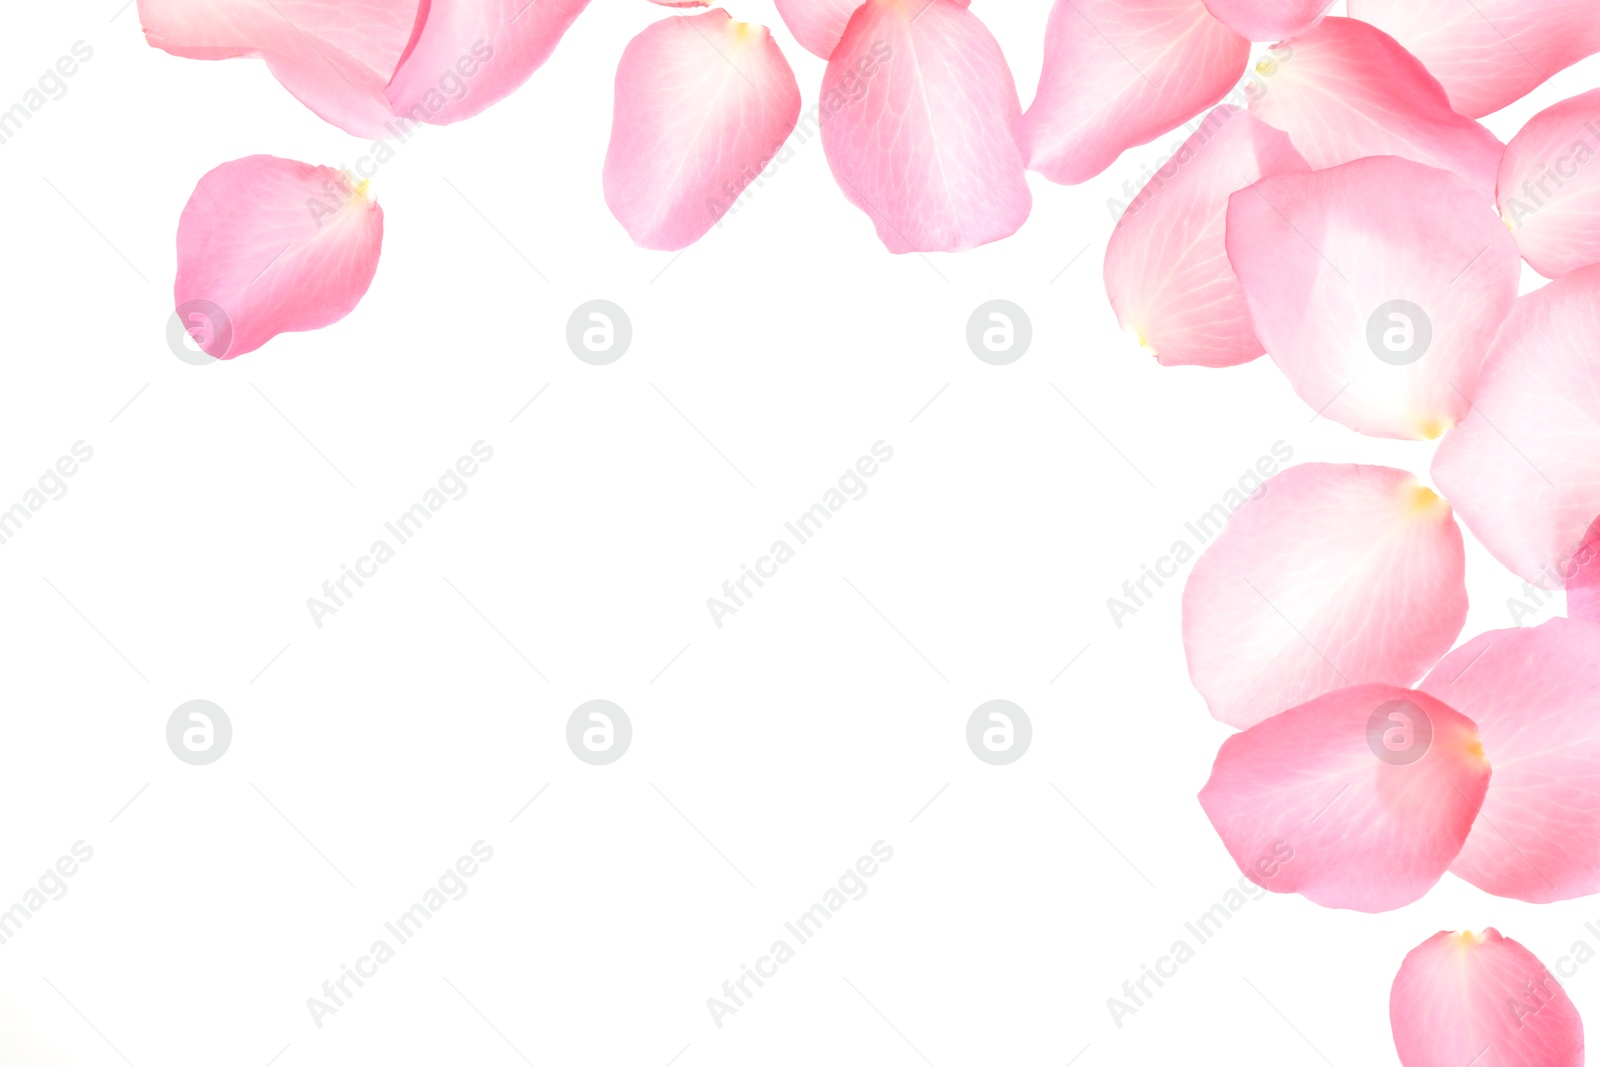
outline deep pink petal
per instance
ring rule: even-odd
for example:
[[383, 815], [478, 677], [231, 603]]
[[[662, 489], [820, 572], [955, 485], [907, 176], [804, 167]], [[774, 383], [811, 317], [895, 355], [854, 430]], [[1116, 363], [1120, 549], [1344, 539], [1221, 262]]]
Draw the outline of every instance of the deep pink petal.
[[1453, 174], [1394, 157], [1375, 157], [1312, 173], [1271, 177], [1231, 196], [1227, 224], [1227, 251], [1244, 289], [1257, 334], [1302, 399], [1325, 416], [1366, 434], [1406, 439], [1434, 439], [1463, 419], [1495, 332], [1513, 307], [1521, 269], [1515, 243], [1480, 195]]
[[1523, 946], [1490, 927], [1483, 934], [1439, 932], [1406, 955], [1392, 986], [1390, 1000], [1391, 1028], [1402, 1067], [1582, 1067], [1584, 1060], [1583, 1026], [1577, 1010], [1551, 971]]
[[1591, 0], [1349, 0], [1349, 15], [1373, 24], [1391, 35], [1420, 60], [1445, 88], [1456, 111], [1474, 118], [1489, 114], [1524, 96], [1556, 73], [1600, 49], [1600, 19]]
[[350, 313], [365, 294], [377, 269], [383, 231], [383, 210], [344, 172], [259, 154], [221, 165], [202, 177], [181, 216], [178, 230], [175, 296], [179, 316], [200, 348], [217, 359], [231, 359], [255, 350], [279, 333], [311, 330], [330, 325]]
[[[1519, 249], [1534, 269], [1550, 278], [1600, 261], [1600, 165], [1594, 164], [1600, 153], [1600, 88], [1556, 104], [1535, 116], [1509, 142], [1500, 166], [1498, 202], [1502, 217], [1511, 229]], [[1595, 21], [1600, 24], [1600, 9], [1595, 10]]]
[[1600, 508], [1600, 264], [1576, 271], [1518, 299], [1495, 341], [1473, 398], [1473, 411], [1442, 443], [1433, 463], [1433, 477], [1469, 527], [1499, 561], [1525, 579], [1548, 590], [1561, 588], [1570, 574], [1572, 562]]
[[1274, 42], [1301, 35], [1315, 28], [1335, 0], [1205, 0], [1206, 5], [1214, 16], [1251, 41]]
[[1194, 567], [1183, 594], [1183, 633], [1191, 679], [1218, 720], [1246, 728], [1293, 706], [1340, 687], [1377, 681], [1400, 686], [1413, 684], [1448, 651], [1464, 624], [1467, 608], [1463, 540], [1448, 505], [1405, 472], [1384, 467], [1312, 463], [1283, 470], [1243, 505], [1219, 506], [1190, 526], [1197, 539], [1215, 538]]
[[1600, 684], [1600, 626], [1559, 617], [1534, 628], [1501, 630], [1484, 634], [1447, 656], [1420, 687], [1475, 721], [1494, 773], [1479, 819], [1451, 871], [1489, 893], [1540, 903], [1600, 893]]
[[611, 210], [639, 245], [658, 250], [678, 250], [698, 240], [722, 217], [748, 184], [766, 168], [795, 127], [802, 103], [795, 76], [766, 27], [736, 22], [721, 8], [700, 15], [670, 18], [650, 26], [629, 43], [617, 70], [613, 127], [604, 172], [605, 197]]
[[1291, 146], [1286, 135], [1241, 110], [1225, 105], [1212, 111], [1167, 164], [1157, 171], [1121, 217], [1108, 245], [1104, 271], [1107, 290], [1121, 326], [1166, 365], [1231, 366], [1260, 356], [1264, 349], [1255, 335], [1243, 290], [1227, 258], [1224, 236], [1228, 195], [1264, 176], [1308, 169], [1306, 162]]
[[1324, 906], [1372, 912], [1393, 909], [1419, 899], [1441, 877], [1465, 841], [1491, 774], [1471, 721], [1427, 694], [1392, 686], [1362, 685], [1335, 691], [1263, 721], [1224, 742], [1199, 800], [1234, 860], [1251, 880], [1273, 892], [1297, 892]]
[[1452, 111], [1443, 89], [1423, 65], [1386, 34], [1359, 20], [1328, 16], [1314, 31], [1293, 40], [1280, 56], [1272, 78], [1250, 103], [1251, 111], [1266, 122], [1289, 133], [1296, 148], [1318, 170], [1368, 156], [1395, 155], [1457, 173], [1487, 197], [1493, 197], [1502, 144], [1483, 126]]
[[1567, 608], [1569, 617], [1593, 623], [1600, 624], [1600, 516], [1591, 526], [1578, 552], [1574, 553], [1571, 563], [1571, 575], [1567, 584]]
[[590, 0], [431, 0], [431, 11], [411, 49], [395, 73], [386, 93], [395, 114], [420, 122], [448, 124], [476, 115], [520, 87], [549, 57], [569, 27]]
[[1056, 0], [1046, 29], [1044, 66], [1038, 93], [1022, 120], [1020, 143], [1029, 167], [1057, 183], [1078, 184], [1103, 171], [1125, 150], [1165, 134], [1223, 98], [1244, 73], [1251, 44], [1212, 17], [1200, 0]]
[[1032, 203], [1016, 138], [1021, 112], [1013, 79], [997, 42], [980, 20], [955, 0], [868, 0], [852, 16], [842, 40], [829, 61], [820, 107], [823, 143], [831, 169], [846, 197], [870, 216], [883, 243], [894, 253], [962, 250], [1009, 236], [1027, 219]]
[[373, 137], [388, 136], [385, 124], [393, 117], [383, 91], [428, 7], [417, 0], [138, 0], [138, 11], [148, 43], [175, 55], [208, 60], [260, 54], [279, 81], [316, 114], [352, 134]]

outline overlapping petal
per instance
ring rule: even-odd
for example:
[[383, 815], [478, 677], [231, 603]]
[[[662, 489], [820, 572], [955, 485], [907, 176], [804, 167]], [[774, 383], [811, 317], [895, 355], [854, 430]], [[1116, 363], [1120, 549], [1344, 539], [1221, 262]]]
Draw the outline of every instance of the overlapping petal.
[[826, 60], [830, 58], [843, 34], [849, 19], [863, 0], [775, 0], [781, 18], [803, 48]]
[[1525, 579], [1546, 588], [1561, 588], [1570, 574], [1573, 559], [1600, 510], [1600, 264], [1575, 271], [1519, 299], [1494, 342], [1467, 418], [1442, 442], [1433, 464], [1433, 477], [1470, 528], [1498, 560]]
[[1480, 816], [1450, 871], [1488, 892], [1540, 903], [1600, 893], [1600, 686], [1596, 685], [1600, 659], [1600, 626], [1559, 617], [1534, 628], [1502, 630], [1483, 634], [1446, 657], [1420, 687], [1473, 720], [1495, 771]]
[[852, 16], [829, 65], [824, 85], [823, 142], [831, 168], [845, 196], [870, 216], [881, 240], [893, 252], [959, 251], [1009, 236], [1027, 219], [1032, 202], [1016, 137], [1021, 114], [1015, 83], [998, 44], [982, 22], [955, 0], [867, 0]]
[[1524, 96], [1556, 73], [1600, 49], [1600, 19], [1591, 0], [1349, 0], [1350, 16], [1373, 24], [1400, 41], [1442, 83], [1456, 112], [1476, 118], [1489, 114]]
[[[1600, 261], [1600, 117], [1600, 88], [1561, 102], [1537, 114], [1509, 142], [1499, 170], [1498, 206], [1524, 257], [1539, 272], [1551, 278]], [[1595, 11], [1595, 21], [1600, 24], [1600, 10]]]
[[1569, 617], [1600, 625], [1600, 517], [1596, 522], [1592, 524], [1582, 544], [1571, 560], [1571, 575], [1567, 583], [1568, 613]]
[[1079, 184], [1104, 170], [1125, 150], [1170, 131], [1222, 99], [1244, 72], [1251, 43], [1216, 20], [1199, 0], [1055, 0], [1046, 30], [1044, 66], [1038, 93], [1022, 120], [1020, 141], [1030, 168], [1061, 184]]
[[178, 316], [197, 346], [215, 359], [230, 359], [251, 352], [279, 333], [318, 329], [338, 321], [353, 310], [367, 290], [376, 271], [383, 235], [383, 211], [346, 172], [258, 154], [221, 165], [201, 178], [179, 221], [175, 294]]
[[1394, 157], [1375, 157], [1312, 173], [1279, 175], [1233, 194], [1228, 210], [1227, 247], [1253, 316], [1256, 333], [1304, 401], [1328, 417], [1366, 434], [1407, 439], [1434, 439], [1465, 416], [1491, 342], [1516, 299], [1520, 265], [1515, 243], [1479, 194], [1453, 174]]
[[1488, 927], [1483, 934], [1440, 932], [1407, 954], [1391, 987], [1390, 1014], [1393, 1036], [1402, 1067], [1461, 1067], [1467, 1063], [1487, 1067], [1580, 1067], [1584, 1062], [1583, 1024], [1576, 1008], [1549, 969], [1521, 944]]
[[1262, 355], [1242, 288], [1227, 257], [1224, 235], [1229, 194], [1266, 176], [1309, 169], [1283, 133], [1265, 125], [1246, 112], [1226, 105], [1213, 110], [1167, 164], [1157, 171], [1121, 217], [1109, 243], [1104, 268], [1107, 291], [1120, 324], [1165, 365], [1231, 366]]
[[1315, 28], [1335, 0], [1205, 0], [1206, 5], [1214, 16], [1251, 41], [1274, 42], [1301, 35]]
[[604, 172], [605, 196], [611, 210], [638, 244], [653, 249], [678, 250], [694, 242], [718, 222], [752, 180], [763, 171], [795, 127], [802, 101], [794, 75], [766, 27], [736, 22], [724, 10], [718, 9], [699, 15], [670, 18], [652, 25], [629, 43], [617, 71], [613, 129]]
[[1278, 64], [1266, 92], [1256, 94], [1249, 109], [1269, 124], [1287, 132], [1295, 146], [1314, 168], [1326, 168], [1368, 156], [1395, 155], [1457, 173], [1487, 198], [1494, 195], [1499, 160], [1504, 146], [1482, 125], [1453, 111], [1442, 87], [1419, 61], [1383, 32], [1353, 18], [1327, 17], [1311, 32], [1293, 40]]
[[1384, 467], [1314, 463], [1292, 467], [1273, 478], [1216, 532], [1213, 515], [1202, 519], [1196, 534], [1216, 537], [1195, 566], [1183, 594], [1183, 634], [1191, 678], [1217, 719], [1244, 728], [1334, 689], [1371, 682], [1410, 686], [1446, 653], [1464, 625], [1467, 608], [1464, 546], [1449, 506], [1405, 472]]
[[1255, 883], [1275, 892], [1297, 892], [1324, 906], [1372, 912], [1397, 908], [1420, 898], [1441, 877], [1465, 841], [1491, 775], [1471, 721], [1427, 694], [1377, 683], [1340, 689], [1263, 721], [1225, 740], [1199, 800], [1235, 862]]

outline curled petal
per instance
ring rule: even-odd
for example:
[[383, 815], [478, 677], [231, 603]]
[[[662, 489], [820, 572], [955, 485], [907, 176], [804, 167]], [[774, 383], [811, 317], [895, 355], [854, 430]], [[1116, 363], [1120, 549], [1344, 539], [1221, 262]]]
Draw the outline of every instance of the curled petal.
[[1487, 892], [1542, 904], [1600, 892], [1600, 694], [1594, 670], [1600, 663], [1600, 626], [1559, 617], [1537, 627], [1488, 632], [1451, 653], [1420, 686], [1474, 721], [1495, 771], [1478, 821], [1450, 870]]
[[1550, 970], [1522, 945], [1487, 927], [1482, 934], [1439, 932], [1407, 954], [1391, 988], [1390, 1013], [1393, 1036], [1402, 1067], [1462, 1067], [1465, 1063], [1491, 1067], [1580, 1067], [1584, 1062], [1583, 1026], [1577, 1010]]
[[1498, 201], [1501, 215], [1512, 232], [1520, 252], [1536, 270], [1551, 278], [1600, 261], [1600, 166], [1592, 165], [1600, 151], [1600, 88], [1554, 105], [1535, 116], [1509, 142], [1500, 166]]
[[1320, 22], [1335, 0], [1205, 0], [1206, 5], [1214, 16], [1249, 40], [1267, 42], [1281, 41], [1309, 32]]
[[177, 235], [176, 313], [197, 346], [215, 359], [230, 359], [251, 352], [279, 333], [312, 330], [330, 325], [350, 313], [365, 294], [376, 272], [382, 242], [383, 212], [366, 194], [366, 183], [354, 184], [349, 173], [259, 154], [221, 165], [201, 178], [181, 217]]
[[1406, 439], [1434, 439], [1464, 418], [1492, 340], [1515, 302], [1520, 268], [1515, 242], [1475, 191], [1455, 175], [1394, 157], [1373, 157], [1318, 172], [1274, 176], [1232, 195], [1228, 211], [1227, 248], [1250, 308], [1258, 336], [1303, 400], [1326, 416], [1365, 434]]
[[431, 0], [431, 11], [387, 88], [387, 97], [395, 114], [419, 122], [446, 125], [475, 115], [512, 93], [545, 63], [568, 28], [590, 0]]
[[1491, 775], [1471, 721], [1427, 694], [1388, 685], [1363, 685], [1335, 691], [1266, 720], [1225, 740], [1199, 800], [1241, 871], [1266, 890], [1299, 893], [1324, 906], [1371, 912], [1394, 909], [1419, 899], [1441, 877], [1465, 841]]
[[1499, 160], [1504, 146], [1482, 125], [1453, 111], [1442, 87], [1419, 61], [1383, 32], [1358, 20], [1328, 16], [1314, 31], [1293, 40], [1280, 53], [1270, 81], [1251, 99], [1250, 110], [1271, 125], [1286, 131], [1297, 149], [1318, 170], [1368, 156], [1395, 155], [1456, 173], [1489, 198], [1494, 194]]
[[1030, 168], [1061, 184], [1079, 184], [1104, 170], [1125, 150], [1166, 133], [1222, 99], [1242, 76], [1248, 57], [1250, 42], [1214, 19], [1199, 0], [1147, 0], [1138, 4], [1121, 0], [1056, 0], [1046, 30], [1044, 67], [1037, 96], [1023, 118], [1019, 141]]
[[867, 0], [852, 17], [828, 65], [821, 102], [822, 137], [829, 164], [845, 196], [870, 216], [883, 243], [893, 252], [958, 251], [1010, 236], [1027, 219], [1032, 202], [1016, 137], [1021, 111], [1013, 79], [998, 44], [984, 25], [957, 0]]
[[736, 22], [722, 9], [699, 15], [666, 19], [647, 28], [627, 46], [617, 72], [613, 128], [604, 171], [605, 196], [612, 211], [638, 244], [653, 249], [678, 250], [696, 241], [715, 225], [777, 152], [794, 129], [801, 107], [800, 92], [792, 71], [766, 27]]
[[1197, 538], [1216, 537], [1194, 567], [1183, 594], [1183, 633], [1191, 679], [1218, 720], [1246, 728], [1335, 688], [1376, 681], [1404, 687], [1416, 681], [1446, 653], [1462, 628], [1467, 610], [1463, 540], [1447, 504], [1405, 472], [1384, 467], [1313, 463], [1293, 467], [1278, 474], [1229, 518], [1222, 505], [1190, 525]]
[[1473, 0], [1468, 4], [1450, 0], [1349, 0], [1350, 16], [1373, 24], [1399, 41], [1442, 83], [1456, 112], [1476, 118], [1489, 114], [1524, 96], [1557, 72], [1600, 50], [1600, 24], [1592, 0]]
[[1433, 464], [1433, 477], [1471, 529], [1499, 561], [1525, 579], [1548, 590], [1562, 587], [1573, 573], [1575, 558], [1600, 510], [1600, 292], [1600, 264], [1575, 271], [1519, 299], [1494, 341], [1467, 418], [1442, 442]]
[[1108, 245], [1105, 266], [1106, 287], [1120, 324], [1165, 365], [1231, 366], [1257, 358], [1264, 350], [1255, 335], [1244, 293], [1227, 257], [1224, 235], [1228, 195], [1268, 175], [1309, 169], [1283, 133], [1265, 125], [1246, 112], [1226, 105], [1211, 111], [1168, 164], [1156, 172], [1122, 215]]

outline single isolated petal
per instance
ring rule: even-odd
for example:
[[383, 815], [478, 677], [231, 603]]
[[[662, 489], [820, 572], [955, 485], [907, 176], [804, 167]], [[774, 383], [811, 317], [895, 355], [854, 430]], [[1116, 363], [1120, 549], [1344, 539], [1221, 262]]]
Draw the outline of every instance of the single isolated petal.
[[1268, 891], [1300, 893], [1320, 905], [1372, 912], [1394, 909], [1419, 899], [1444, 873], [1466, 839], [1491, 776], [1471, 720], [1427, 694], [1388, 685], [1361, 685], [1332, 692], [1262, 722], [1225, 740], [1199, 800], [1241, 871]]
[[1104, 271], [1107, 290], [1120, 324], [1165, 365], [1233, 366], [1259, 357], [1264, 349], [1255, 335], [1244, 292], [1227, 257], [1224, 237], [1228, 195], [1266, 176], [1310, 169], [1282, 132], [1265, 125], [1245, 111], [1225, 105], [1212, 110], [1170, 161], [1153, 175], [1120, 218], [1108, 245]]
[[[1552, 278], [1600, 261], [1600, 167], [1595, 162], [1600, 153], [1600, 88], [1563, 101], [1537, 114], [1509, 142], [1500, 166], [1498, 202], [1502, 217], [1511, 229], [1520, 252], [1538, 272]], [[1600, 24], [1600, 8], [1593, 15]]]
[[216, 359], [231, 359], [255, 350], [279, 333], [320, 329], [348, 315], [365, 294], [376, 272], [383, 235], [383, 211], [346, 172], [259, 154], [224, 164], [202, 177], [181, 216], [177, 234], [176, 316], [199, 348]]
[[997, 42], [980, 20], [955, 0], [867, 0], [852, 16], [840, 43], [830, 59], [820, 105], [823, 144], [832, 171], [846, 197], [870, 216], [883, 243], [894, 253], [962, 250], [1010, 236], [1024, 223], [1033, 205], [1016, 139], [1021, 112], [1014, 81]]
[[1421, 684], [1421, 688], [1474, 720], [1495, 772], [1477, 823], [1450, 871], [1487, 892], [1542, 904], [1600, 892], [1600, 686], [1596, 686], [1600, 657], [1600, 626], [1559, 617], [1537, 627], [1496, 631], [1481, 635], [1449, 655]]
[[699, 239], [718, 222], [751, 181], [763, 171], [795, 128], [802, 102], [795, 76], [766, 27], [736, 22], [721, 8], [699, 15], [670, 18], [650, 26], [627, 45], [617, 71], [613, 128], [604, 171], [605, 197], [613, 213], [640, 246], [676, 251]]
[[394, 113], [418, 122], [446, 125], [474, 116], [516, 90], [545, 63], [567, 30], [590, 0], [432, 0], [427, 19], [386, 89]]
[[1521, 944], [1487, 927], [1482, 934], [1439, 932], [1407, 954], [1391, 988], [1390, 1013], [1393, 1036], [1402, 1067], [1582, 1067], [1584, 1060], [1583, 1026], [1577, 1010], [1549, 969]]
[[1192, 570], [1183, 595], [1183, 634], [1191, 678], [1217, 720], [1245, 728], [1336, 688], [1373, 682], [1410, 686], [1448, 651], [1464, 624], [1467, 608], [1463, 539], [1447, 504], [1405, 472], [1385, 467], [1311, 463], [1280, 472], [1230, 517], [1221, 504], [1191, 527], [1197, 538], [1216, 537]]
[[1469, 527], [1500, 562], [1525, 579], [1545, 589], [1560, 589], [1571, 575], [1573, 562], [1600, 510], [1600, 265], [1583, 268], [1519, 298], [1493, 345], [1468, 416], [1442, 443], [1432, 465], [1433, 477]]
[[1419, 61], [1383, 32], [1358, 20], [1328, 16], [1315, 30], [1290, 42], [1280, 53], [1274, 77], [1249, 103], [1252, 113], [1285, 132], [1314, 168], [1323, 169], [1368, 156], [1395, 155], [1457, 173], [1487, 197], [1493, 197], [1502, 145], [1484, 126], [1453, 111], [1442, 87]]
[[1056, 0], [1047, 25], [1043, 73], [1035, 100], [1023, 117], [1019, 141], [1030, 168], [1061, 184], [1080, 184], [1104, 170], [1126, 149], [1149, 142], [1220, 101], [1239, 80], [1248, 61], [1250, 42], [1214, 19], [1199, 0]]
[[1475, 118], [1489, 114], [1524, 96], [1556, 73], [1600, 49], [1600, 22], [1592, 0], [1349, 0], [1349, 15], [1372, 24], [1399, 40], [1444, 85], [1455, 111]]
[[274, 76], [299, 100], [324, 119], [355, 135], [373, 137], [389, 136], [386, 123], [393, 119], [384, 90], [429, 6], [416, 0], [138, 0], [139, 14], [148, 43], [177, 56], [210, 60], [255, 54], [264, 58]]
[[1592, 524], [1583, 543], [1573, 557], [1571, 575], [1567, 587], [1567, 605], [1569, 617], [1600, 625], [1600, 517], [1596, 522]]
[[1465, 417], [1483, 364], [1497, 330], [1514, 305], [1521, 267], [1515, 243], [1481, 196], [1455, 175], [1395, 157], [1375, 157], [1316, 172], [1273, 176], [1231, 196], [1227, 222], [1227, 250], [1244, 290], [1258, 336], [1300, 396], [1315, 410], [1362, 433], [1405, 439], [1434, 439]]
[[1301, 35], [1315, 28], [1335, 0], [1205, 0], [1206, 5], [1214, 16], [1251, 41], [1274, 42]]

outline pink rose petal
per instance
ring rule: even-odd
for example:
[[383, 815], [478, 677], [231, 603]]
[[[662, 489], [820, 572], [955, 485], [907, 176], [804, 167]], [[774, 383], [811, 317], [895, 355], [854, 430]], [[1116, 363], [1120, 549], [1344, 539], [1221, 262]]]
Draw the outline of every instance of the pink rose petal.
[[1019, 141], [1030, 168], [1061, 184], [1079, 184], [1104, 170], [1124, 151], [1166, 133], [1222, 99], [1243, 75], [1251, 44], [1212, 17], [1200, 0], [1056, 0], [1047, 25], [1043, 74], [1035, 100], [1023, 117]]
[[1600, 516], [1591, 526], [1578, 552], [1574, 553], [1571, 563], [1571, 575], [1567, 584], [1567, 606], [1569, 618], [1600, 624]]
[[799, 43], [810, 52], [826, 60], [830, 58], [840, 39], [851, 16], [863, 0], [776, 0], [777, 8], [784, 22]]
[[1467, 607], [1463, 540], [1447, 505], [1405, 472], [1384, 467], [1312, 463], [1291, 467], [1273, 478], [1229, 519], [1218, 506], [1190, 531], [1198, 538], [1215, 537], [1194, 567], [1183, 594], [1183, 634], [1191, 678], [1217, 719], [1242, 729], [1336, 688], [1377, 681], [1403, 687], [1416, 681], [1446, 653], [1464, 625]]
[[1300, 893], [1320, 905], [1372, 912], [1390, 910], [1418, 900], [1441, 877], [1465, 841], [1491, 775], [1471, 721], [1427, 694], [1387, 685], [1364, 685], [1335, 691], [1263, 721], [1225, 741], [1198, 799], [1241, 871], [1268, 891]]
[[181, 216], [178, 229], [175, 295], [179, 317], [200, 349], [217, 359], [231, 359], [255, 350], [279, 333], [320, 329], [348, 315], [365, 294], [376, 272], [383, 235], [383, 212], [345, 172], [259, 154], [221, 165], [202, 177]]
[[1315, 28], [1335, 0], [1204, 0], [1214, 16], [1251, 41], [1274, 42], [1301, 35]]
[[1027, 219], [1032, 202], [1016, 137], [1022, 113], [1012, 76], [997, 42], [982, 23], [956, 0], [868, 0], [853, 14], [840, 44], [831, 57], [824, 86], [823, 143], [831, 169], [846, 197], [870, 216], [881, 240], [893, 252], [959, 251], [1010, 236]]
[[1556, 104], [1535, 116], [1509, 142], [1500, 166], [1498, 201], [1501, 215], [1512, 231], [1520, 252], [1537, 271], [1551, 278], [1600, 261], [1600, 164], [1600, 88]]

